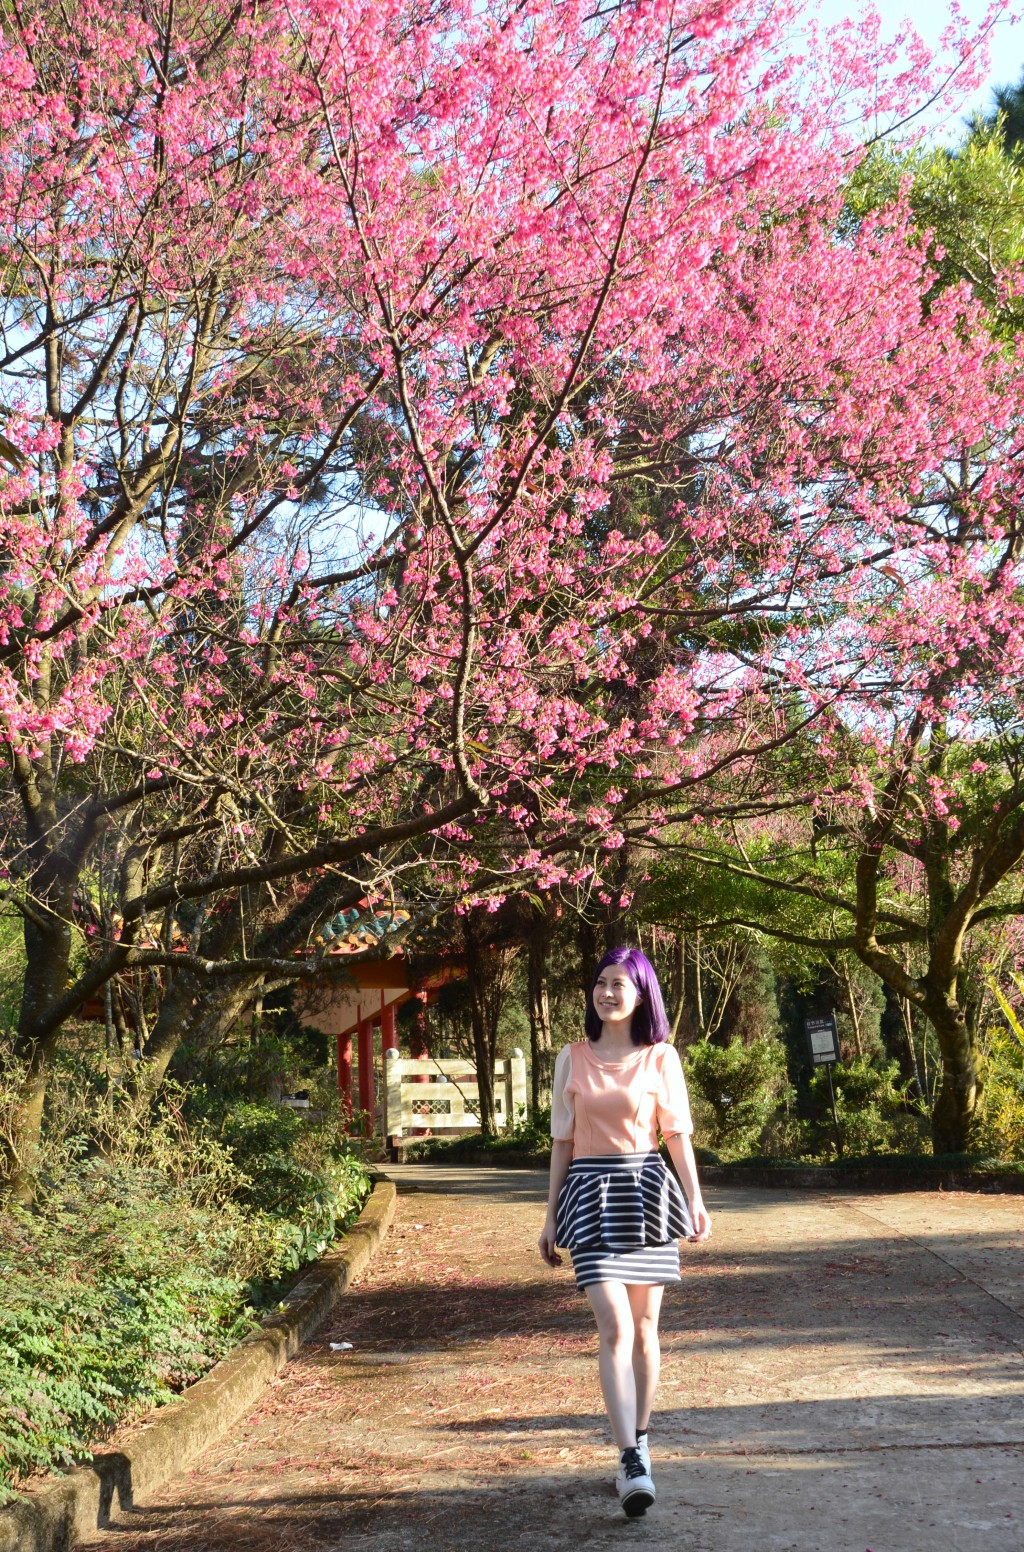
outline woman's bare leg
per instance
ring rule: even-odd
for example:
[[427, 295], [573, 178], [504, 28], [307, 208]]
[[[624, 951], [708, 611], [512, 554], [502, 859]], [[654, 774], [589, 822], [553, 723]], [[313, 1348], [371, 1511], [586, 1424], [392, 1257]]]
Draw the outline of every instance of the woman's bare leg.
[[637, 1427], [641, 1431], [647, 1430], [660, 1373], [660, 1350], [658, 1326], [664, 1289], [663, 1285], [646, 1285], [633, 1284], [625, 1286], [633, 1321], [632, 1367], [635, 1386]]
[[634, 1323], [626, 1285], [618, 1281], [590, 1284], [585, 1291], [595, 1315], [599, 1334], [599, 1367], [602, 1391], [616, 1444], [620, 1451], [636, 1445], [637, 1393], [634, 1372]]

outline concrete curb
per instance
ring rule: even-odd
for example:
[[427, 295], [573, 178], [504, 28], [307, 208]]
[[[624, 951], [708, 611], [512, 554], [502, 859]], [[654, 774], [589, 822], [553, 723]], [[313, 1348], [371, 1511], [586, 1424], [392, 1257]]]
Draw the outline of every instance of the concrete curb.
[[121, 1451], [96, 1451], [92, 1463], [26, 1491], [24, 1499], [0, 1511], [0, 1552], [69, 1552], [78, 1542], [115, 1522], [119, 1514], [132, 1508], [135, 1498], [156, 1490], [250, 1410], [266, 1385], [316, 1329], [354, 1279], [366, 1267], [386, 1235], [395, 1213], [396, 1189], [392, 1182], [378, 1177], [365, 1208], [345, 1236], [340, 1248], [325, 1255], [291, 1289], [283, 1306], [205, 1376], [150, 1418]]

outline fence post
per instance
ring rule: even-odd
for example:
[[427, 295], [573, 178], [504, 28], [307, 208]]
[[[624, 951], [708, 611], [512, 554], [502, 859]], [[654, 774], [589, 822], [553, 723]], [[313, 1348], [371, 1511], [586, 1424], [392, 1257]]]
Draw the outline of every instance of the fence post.
[[389, 1047], [385, 1053], [384, 1106], [384, 1118], [383, 1135], [385, 1140], [389, 1137], [401, 1138], [402, 1134], [402, 1072], [403, 1062], [397, 1048]]
[[506, 1109], [509, 1120], [507, 1124], [514, 1125], [524, 1120], [527, 1112], [527, 1089], [525, 1056], [521, 1049], [515, 1047], [507, 1064], [506, 1089]]

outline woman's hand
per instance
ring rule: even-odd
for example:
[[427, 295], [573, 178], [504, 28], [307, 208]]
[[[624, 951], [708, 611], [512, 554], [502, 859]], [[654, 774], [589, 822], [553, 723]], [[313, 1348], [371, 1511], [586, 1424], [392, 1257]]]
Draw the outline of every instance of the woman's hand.
[[691, 1214], [695, 1232], [687, 1237], [688, 1243], [697, 1243], [706, 1241], [711, 1237], [712, 1229], [711, 1218], [702, 1201], [691, 1205]]
[[546, 1221], [538, 1243], [541, 1258], [550, 1267], [556, 1267], [562, 1265], [562, 1257], [556, 1252], [555, 1243], [555, 1221], [549, 1217]]

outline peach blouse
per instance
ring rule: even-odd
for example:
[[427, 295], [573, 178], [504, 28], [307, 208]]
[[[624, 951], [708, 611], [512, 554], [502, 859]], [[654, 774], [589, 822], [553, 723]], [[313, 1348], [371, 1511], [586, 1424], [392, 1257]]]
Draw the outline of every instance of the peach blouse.
[[573, 1157], [646, 1152], [658, 1149], [658, 1130], [664, 1137], [693, 1131], [693, 1127], [684, 1075], [676, 1047], [664, 1043], [639, 1047], [623, 1060], [607, 1061], [597, 1056], [589, 1040], [564, 1046], [555, 1063], [550, 1134], [554, 1140], [573, 1141]]

